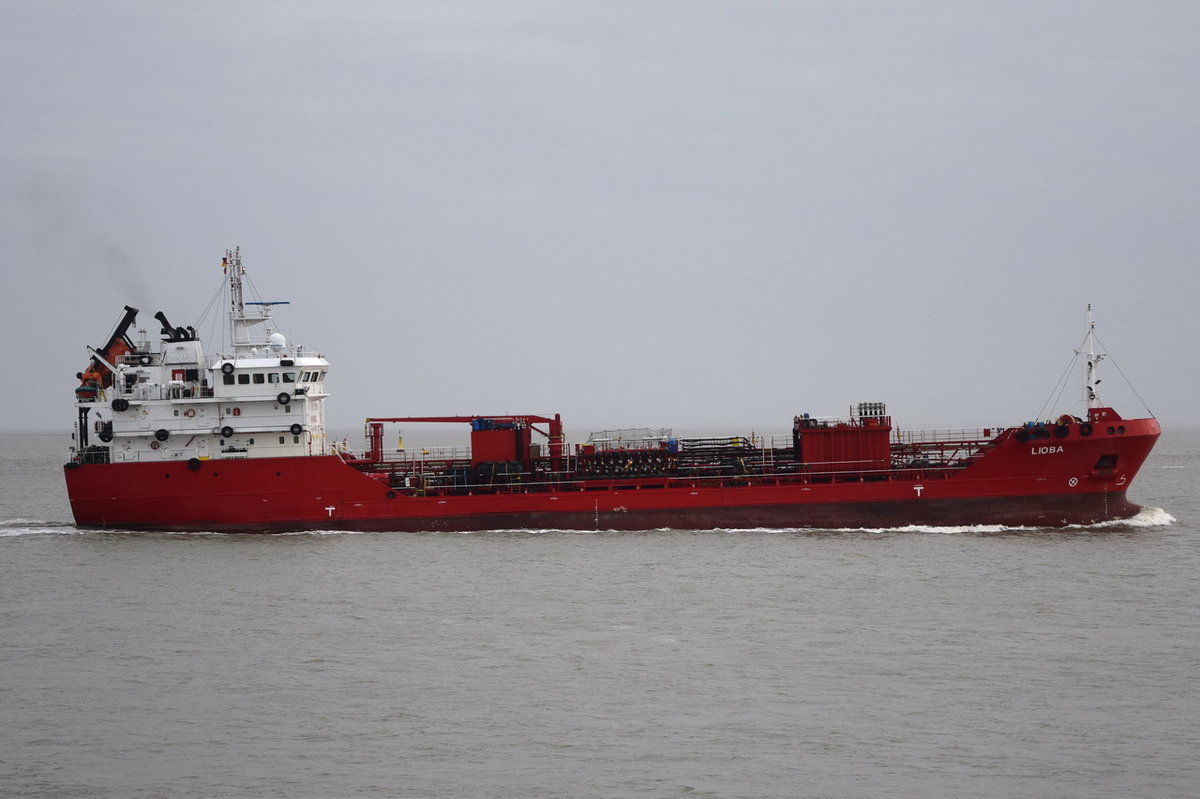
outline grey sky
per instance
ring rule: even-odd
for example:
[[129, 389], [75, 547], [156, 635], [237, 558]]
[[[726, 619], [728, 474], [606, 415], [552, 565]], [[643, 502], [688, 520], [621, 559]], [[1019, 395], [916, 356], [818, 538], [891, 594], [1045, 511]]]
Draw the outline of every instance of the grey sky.
[[[16, 358], [0, 429], [68, 429], [75, 375], [130, 303], [150, 331], [161, 308], [176, 325], [193, 324], [221, 283], [220, 255], [237, 244], [263, 298], [291, 300], [277, 315], [290, 339], [321, 350], [334, 362], [330, 424], [354, 427], [365, 415], [561, 412], [571, 428], [634, 426], [785, 428], [795, 413], [838, 414], [858, 400], [885, 400], [901, 425], [1013, 424], [1038, 414], [1082, 338], [1086, 303], [1095, 304], [1101, 339], [1164, 425], [1194, 424], [1197, 269], [1200, 5], [1193, 2], [176, 2], [0, 0], [0, 220], [7, 281], [0, 324]], [[1110, 366], [1101, 394], [1127, 416], [1145, 412]], [[1078, 382], [1073, 374], [1058, 410], [1080, 409]]]

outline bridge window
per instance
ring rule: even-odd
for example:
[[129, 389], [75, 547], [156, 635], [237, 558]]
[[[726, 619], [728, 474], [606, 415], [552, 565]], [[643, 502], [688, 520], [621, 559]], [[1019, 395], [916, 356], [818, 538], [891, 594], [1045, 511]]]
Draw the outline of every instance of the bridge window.
[[235, 382], [235, 378], [233, 374], [223, 374], [223, 383], [226, 385], [233, 385]]
[[268, 383], [276, 384], [280, 382], [280, 377], [279, 373], [269, 373], [268, 378]]
[[257, 373], [253, 374], [253, 384], [263, 384], [266, 382], [265, 375], [262, 373]]
[[283, 383], [295, 383], [296, 373], [292, 372], [284, 372], [282, 375]]
[[237, 375], [238, 380], [238, 384], [243, 385], [248, 385], [250, 382], [250, 375], [246, 373], [242, 373]]

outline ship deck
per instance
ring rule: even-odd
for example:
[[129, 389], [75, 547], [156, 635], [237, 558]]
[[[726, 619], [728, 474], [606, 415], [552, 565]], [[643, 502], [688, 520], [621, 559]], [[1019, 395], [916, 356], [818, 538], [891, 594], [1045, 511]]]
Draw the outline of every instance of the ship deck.
[[918, 431], [906, 434], [891, 445], [886, 464], [849, 461], [797, 462], [793, 447], [752, 447], [751, 438], [738, 436], [713, 441], [734, 442], [670, 453], [660, 448], [604, 450], [587, 456], [565, 455], [556, 471], [550, 457], [533, 458], [527, 470], [515, 464], [474, 464], [468, 449], [397, 451], [378, 458], [346, 459], [349, 464], [403, 496], [453, 496], [493, 494], [630, 491], [672, 488], [700, 488], [761, 486], [785, 486], [879, 482], [916, 482], [947, 479], [974, 463], [1012, 431], [986, 438], [982, 429], [973, 437], [966, 431]]

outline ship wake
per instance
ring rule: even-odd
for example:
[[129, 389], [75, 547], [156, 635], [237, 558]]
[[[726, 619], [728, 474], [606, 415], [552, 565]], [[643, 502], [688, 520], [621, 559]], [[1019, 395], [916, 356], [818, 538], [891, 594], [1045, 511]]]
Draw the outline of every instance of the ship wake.
[[72, 535], [84, 532], [69, 522], [40, 520], [24, 518], [15, 518], [0, 521], [0, 537], [13, 537], [25, 535], [40, 535], [55, 534]]
[[[1038, 531], [1072, 531], [1127, 530], [1131, 528], [1148, 528], [1168, 526], [1177, 522], [1174, 516], [1160, 508], [1144, 508], [1135, 516], [1125, 519], [1116, 519], [1084, 525], [1071, 525], [1051, 527], [1022, 526], [1014, 525], [973, 525], [951, 526], [916, 525], [881, 528], [877, 527], [845, 528], [837, 528], [828, 532], [906, 533], [951, 534], [984, 534], [1011, 533]], [[796, 532], [822, 532], [810, 529]]]

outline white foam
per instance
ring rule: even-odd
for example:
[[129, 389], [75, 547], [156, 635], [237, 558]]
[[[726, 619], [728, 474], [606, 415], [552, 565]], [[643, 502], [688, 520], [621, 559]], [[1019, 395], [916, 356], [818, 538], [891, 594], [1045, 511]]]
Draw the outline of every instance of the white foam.
[[897, 527], [885, 528], [853, 528], [848, 531], [903, 533], [952, 534], [978, 534], [1037, 529], [1023, 526], [1009, 525], [982, 525], [937, 526], [916, 524]]
[[[1144, 507], [1136, 516], [1087, 525], [1070, 525], [1063, 528], [1036, 527], [1009, 525], [970, 525], [954, 526], [908, 525], [895, 527], [795, 528], [722, 528], [688, 531], [696, 532], [771, 534], [824, 533], [865, 533], [982, 534], [1053, 529], [1083, 530], [1117, 528], [1147, 528], [1167, 526], [1177, 523], [1176, 518], [1161, 508]], [[29, 535], [84, 535], [100, 533], [119, 533], [131, 532], [120, 530], [80, 529], [73, 525], [34, 519], [17, 518], [0, 521], [0, 537], [13, 537]], [[652, 531], [645, 531], [538, 529], [516, 529], [454, 531], [462, 535], [496, 534], [542, 535], [549, 534], [593, 535], [598, 534], [635, 534], [649, 532], [679, 532], [671, 528], [662, 528]], [[368, 531], [354, 530], [318, 529], [269, 534], [267, 535], [312, 536], [366, 535]], [[164, 532], [161, 534], [187, 536], [228, 535], [232, 533], [216, 531], [195, 531], [191, 532]]]
[[318, 529], [316, 530], [291, 531], [274, 534], [284, 536], [325, 536], [348, 535], [364, 535], [367, 531], [354, 530]]
[[40, 521], [36, 520], [13, 519], [0, 522], [0, 537], [13, 537], [31, 535], [79, 535], [85, 532], [71, 525], [65, 525], [61, 523]]
[[764, 528], [722, 528], [720, 532], [739, 533], [803, 533], [826, 532], [956, 534], [979, 534], [1060, 529], [1100, 529], [1118, 527], [1156, 527], [1174, 524], [1176, 519], [1161, 508], [1142, 508], [1138, 514], [1129, 518], [1112, 520], [1084, 525], [1068, 525], [1064, 527], [1005, 525], [971, 525], [939, 526], [918, 524], [890, 527], [799, 528], [768, 529]]
[[1090, 525], [1087, 527], [1110, 527], [1114, 526], [1137, 527], [1153, 527], [1166, 526], [1176, 523], [1177, 519], [1161, 508], [1154, 508], [1144, 507], [1138, 514], [1127, 519], [1113, 520]]
[[[627, 532], [635, 532], [610, 529], [575, 529], [553, 528], [496, 528], [490, 529], [447, 531], [454, 534], [465, 535], [497, 534], [520, 535], [584, 535], [609, 534]], [[442, 531], [432, 530], [424, 530], [423, 533], [437, 533]], [[635, 531], [639, 532], [649, 532], [647, 531]], [[661, 531], [666, 531], [664, 527]]]

